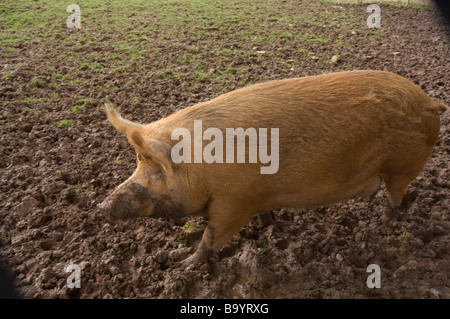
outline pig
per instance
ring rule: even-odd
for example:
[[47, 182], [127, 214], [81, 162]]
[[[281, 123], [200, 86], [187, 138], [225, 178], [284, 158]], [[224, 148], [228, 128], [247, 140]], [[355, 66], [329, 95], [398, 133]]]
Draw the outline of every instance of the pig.
[[[211, 254], [221, 248], [255, 215], [280, 208], [297, 208], [306, 209], [338, 203], [352, 198], [373, 196], [384, 181], [388, 199], [384, 214], [389, 218], [394, 218], [410, 183], [421, 173], [437, 142], [440, 126], [439, 112], [447, 110], [448, 106], [433, 101], [422, 89], [407, 79], [386, 71], [357, 70], [320, 75], [271, 81], [242, 88], [178, 111], [164, 118], [146, 125], [123, 119], [111, 104], [105, 104], [107, 117], [114, 127], [125, 135], [136, 151], [137, 165], [136, 171], [99, 205], [100, 210], [111, 220], [143, 216], [172, 218], [177, 219], [188, 216], [206, 216], [208, 223], [196, 252], [182, 262], [183, 266], [205, 264]], [[217, 128], [224, 132], [229, 128], [278, 128], [279, 161], [277, 171], [271, 174], [261, 174], [261, 163], [239, 162], [174, 161], [172, 149], [180, 140], [172, 138], [174, 130], [181, 128], [193, 133], [195, 120], [202, 120], [203, 129]], [[202, 148], [209, 141], [203, 139]], [[191, 156], [195, 153], [193, 144]]]

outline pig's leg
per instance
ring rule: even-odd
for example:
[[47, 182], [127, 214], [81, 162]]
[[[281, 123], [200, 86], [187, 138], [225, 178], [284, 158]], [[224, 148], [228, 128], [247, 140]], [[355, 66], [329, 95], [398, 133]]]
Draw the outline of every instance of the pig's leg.
[[214, 234], [209, 223], [203, 234], [202, 239], [194, 254], [182, 261], [182, 267], [194, 267], [202, 264], [207, 263], [210, 256], [214, 251], [211, 247], [214, 240]]
[[407, 191], [407, 188], [409, 184], [416, 176], [413, 177], [409, 175], [399, 175], [397, 176], [390, 176], [385, 178], [386, 189], [388, 196], [388, 205], [385, 210], [384, 215], [389, 219], [393, 219], [396, 215], [399, 206], [401, 205], [403, 197], [404, 197]]
[[232, 207], [224, 205], [210, 203], [209, 212], [209, 222], [204, 232], [201, 242], [198, 247], [196, 252], [191, 256], [182, 262], [182, 266], [187, 267], [193, 265], [203, 264], [208, 261], [209, 256], [214, 252], [218, 250], [236, 234], [240, 231], [257, 212], [249, 207], [232, 205]]
[[372, 201], [377, 193], [379, 189], [379, 187], [381, 183], [381, 178], [377, 176], [372, 182], [368, 185], [357, 195], [354, 197], [358, 197], [369, 198], [370, 201]]

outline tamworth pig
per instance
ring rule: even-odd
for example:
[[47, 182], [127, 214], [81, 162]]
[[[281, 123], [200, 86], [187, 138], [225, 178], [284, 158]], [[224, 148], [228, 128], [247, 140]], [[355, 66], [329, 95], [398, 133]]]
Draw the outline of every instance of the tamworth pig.
[[[116, 129], [125, 134], [137, 152], [137, 168], [133, 175], [116, 189], [99, 207], [104, 214], [113, 219], [141, 216], [180, 218], [189, 215], [207, 216], [209, 222], [196, 253], [187, 259], [184, 264], [205, 262], [209, 253], [218, 249], [243, 227], [256, 214], [283, 207], [308, 208], [331, 204], [352, 198], [374, 195], [383, 179], [387, 190], [388, 204], [385, 212], [391, 219], [406, 193], [408, 184], [421, 172], [438, 139], [440, 123], [438, 112], [447, 110], [447, 106], [432, 101], [423, 90], [403, 77], [385, 71], [351, 71], [322, 75], [273, 81], [246, 87], [179, 111], [167, 117], [146, 125], [135, 123], [122, 118], [109, 104], [105, 105], [108, 119]], [[203, 132], [224, 132], [221, 141], [229, 141], [224, 136], [228, 128], [256, 129], [267, 128], [266, 140], [271, 140], [270, 129], [278, 129], [279, 140], [270, 143], [272, 151], [279, 151], [277, 164], [271, 173], [262, 174], [261, 167], [269, 165], [254, 160], [242, 162], [194, 160], [194, 155], [202, 155], [200, 145], [194, 146], [195, 142], [174, 157], [172, 150], [181, 141], [181, 135], [172, 133], [177, 129], [195, 136], [194, 123], [200, 119]], [[204, 150], [212, 139], [203, 137], [200, 143]], [[180, 161], [187, 153], [192, 161]], [[259, 140], [258, 147], [262, 146], [264, 140]]]

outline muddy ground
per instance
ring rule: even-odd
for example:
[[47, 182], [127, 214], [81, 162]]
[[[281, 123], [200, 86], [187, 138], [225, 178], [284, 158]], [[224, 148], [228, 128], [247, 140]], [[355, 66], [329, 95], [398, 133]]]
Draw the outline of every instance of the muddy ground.
[[[135, 155], [125, 138], [106, 121], [102, 109], [103, 103], [108, 100], [119, 106], [124, 117], [143, 122], [156, 120], [177, 110], [247, 84], [288, 77], [311, 75], [348, 69], [375, 69], [392, 71], [406, 77], [422, 87], [434, 100], [450, 105], [450, 36], [437, 11], [428, 9], [382, 6], [382, 26], [378, 31], [365, 27], [365, 6], [339, 5], [327, 2], [304, 1], [306, 11], [313, 2], [321, 12], [336, 13], [351, 9], [358, 13], [359, 25], [336, 21], [333, 28], [302, 20], [286, 29], [337, 38], [343, 34], [342, 41], [332, 48], [327, 43], [286, 41], [280, 36], [258, 45], [248, 43], [250, 53], [223, 64], [213, 52], [200, 51], [208, 72], [215, 74], [230, 64], [238, 69], [219, 87], [212, 77], [194, 78], [186, 64], [179, 64], [179, 72], [158, 73], [149, 63], [145, 74], [136, 62], [136, 72], [110, 75], [108, 55], [115, 49], [110, 35], [99, 39], [100, 45], [81, 48], [84, 56], [99, 52], [105, 59], [104, 69], [96, 73], [89, 67], [80, 67], [72, 76], [81, 84], [66, 85], [67, 66], [40, 41], [16, 44], [14, 55], [2, 52], [0, 68], [4, 68], [0, 83], [1, 126], [0, 133], [0, 210], [1, 260], [9, 266], [21, 294], [27, 298], [450, 298], [450, 237], [449, 194], [450, 112], [441, 115], [441, 133], [437, 146], [424, 171], [409, 187], [410, 200], [394, 221], [385, 223], [380, 219], [387, 199], [383, 188], [372, 201], [354, 200], [335, 205], [308, 210], [281, 209], [273, 212], [277, 226], [260, 227], [256, 217], [213, 258], [211, 269], [184, 270], [176, 263], [192, 254], [207, 223], [204, 218], [194, 217], [181, 223], [160, 219], [138, 219], [109, 224], [95, 206], [135, 170]], [[183, 40], [177, 47], [161, 39], [158, 50], [153, 52], [155, 64], [174, 59], [182, 52], [196, 52], [196, 41]], [[233, 27], [228, 28], [228, 37], [211, 23], [208, 35], [214, 45], [233, 51]], [[381, 270], [381, 288], [369, 289], [366, 284], [369, 264], [378, 264]], [[68, 288], [66, 269], [72, 263], [81, 267], [81, 288]], [[285, 22], [268, 6], [259, 8], [260, 22], [275, 26]], [[63, 22], [47, 41], [73, 36], [78, 30], [67, 30]], [[302, 2], [281, 1], [297, 11]], [[341, 60], [334, 64], [329, 61], [334, 54], [340, 54]], [[286, 49], [270, 54], [283, 44]], [[115, 86], [115, 90], [107, 90], [109, 84]]]

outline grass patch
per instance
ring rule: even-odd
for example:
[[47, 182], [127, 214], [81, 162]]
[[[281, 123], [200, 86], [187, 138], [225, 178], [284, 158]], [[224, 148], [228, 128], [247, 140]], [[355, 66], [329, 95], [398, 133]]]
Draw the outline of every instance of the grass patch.
[[59, 127], [73, 126], [74, 122], [75, 121], [71, 120], [63, 119], [65, 120], [61, 120], [58, 124]]
[[75, 106], [71, 108], [71, 111], [72, 113], [76, 113], [82, 109], [82, 106], [78, 105], [75, 105]]

